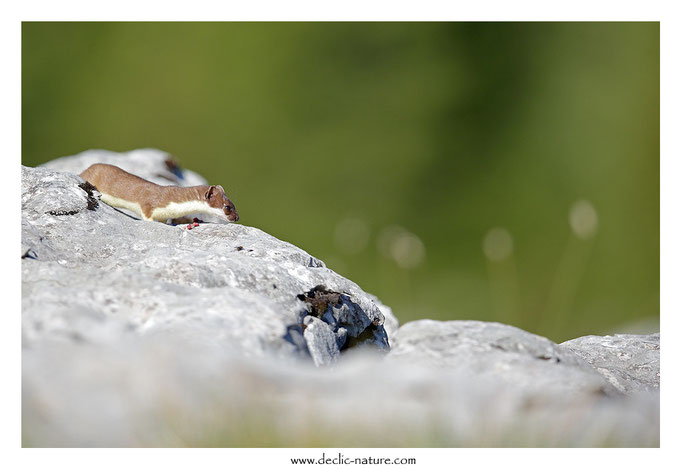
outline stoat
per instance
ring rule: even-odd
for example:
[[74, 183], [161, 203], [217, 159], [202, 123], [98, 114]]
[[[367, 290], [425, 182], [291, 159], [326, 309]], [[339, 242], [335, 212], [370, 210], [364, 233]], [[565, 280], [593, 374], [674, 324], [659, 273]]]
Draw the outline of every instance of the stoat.
[[205, 185], [188, 187], [172, 186], [161, 186], [129, 173], [116, 166], [107, 164], [94, 164], [81, 173], [80, 177], [95, 186], [102, 195], [101, 200], [111, 206], [130, 210], [141, 216], [144, 220], [164, 222], [169, 219], [179, 219], [191, 214], [201, 213], [215, 216], [229, 223], [238, 221], [239, 217], [234, 205], [226, 195], [222, 186], [216, 185]]

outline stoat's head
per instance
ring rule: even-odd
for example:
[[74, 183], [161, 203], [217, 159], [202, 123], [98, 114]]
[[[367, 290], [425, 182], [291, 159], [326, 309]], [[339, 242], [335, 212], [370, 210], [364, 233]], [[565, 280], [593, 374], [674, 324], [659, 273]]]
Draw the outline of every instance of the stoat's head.
[[239, 220], [239, 217], [235, 207], [231, 200], [227, 197], [222, 186], [218, 185], [211, 185], [204, 194], [204, 198], [208, 205], [214, 209], [217, 209], [216, 214], [228, 222], [235, 222]]

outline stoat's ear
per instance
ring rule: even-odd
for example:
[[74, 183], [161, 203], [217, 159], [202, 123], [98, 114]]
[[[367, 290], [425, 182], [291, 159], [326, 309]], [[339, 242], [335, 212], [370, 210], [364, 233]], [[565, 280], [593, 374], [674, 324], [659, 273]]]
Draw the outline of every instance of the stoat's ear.
[[217, 185], [217, 187], [224, 195], [225, 191], [224, 189], [221, 185]]
[[210, 199], [211, 195], [217, 190], [216, 186], [212, 185], [211, 184], [208, 189], [204, 196], [205, 199]]

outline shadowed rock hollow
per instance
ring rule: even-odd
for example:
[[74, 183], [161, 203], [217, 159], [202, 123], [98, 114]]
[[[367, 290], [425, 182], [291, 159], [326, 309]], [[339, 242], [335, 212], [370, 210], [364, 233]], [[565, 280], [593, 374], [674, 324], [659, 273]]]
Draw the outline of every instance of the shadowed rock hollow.
[[22, 168], [22, 237], [23, 433], [25, 446], [511, 446], [657, 446], [659, 441], [658, 336], [583, 337], [560, 345], [508, 325], [470, 321], [418, 321], [399, 326], [390, 309], [349, 280], [326, 268], [321, 260], [252, 226], [205, 224], [193, 229], [137, 220], [98, 201], [98, 194], [75, 175], [94, 162], [112, 163], [160, 184], [203, 185], [203, 177], [182, 169], [163, 152], [149, 149], [120, 154], [98, 150], [53, 161], [40, 168]]

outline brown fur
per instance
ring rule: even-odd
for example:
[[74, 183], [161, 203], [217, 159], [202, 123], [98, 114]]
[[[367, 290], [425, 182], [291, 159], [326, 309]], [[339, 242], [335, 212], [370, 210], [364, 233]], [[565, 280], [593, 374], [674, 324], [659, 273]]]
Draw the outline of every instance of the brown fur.
[[80, 177], [93, 185], [102, 193], [139, 204], [145, 216], [150, 219], [153, 209], [166, 207], [171, 202], [182, 202], [194, 200], [205, 201], [212, 207], [222, 210], [229, 221], [236, 222], [239, 218], [233, 203], [227, 197], [222, 186], [204, 185], [188, 187], [172, 186], [161, 186], [127, 172], [116, 166], [107, 164], [94, 164], [81, 173]]

